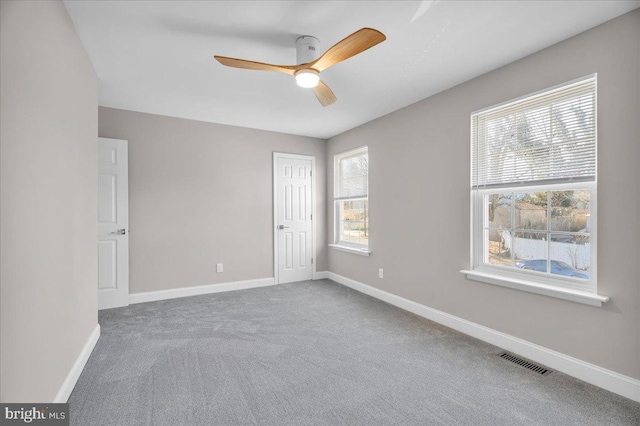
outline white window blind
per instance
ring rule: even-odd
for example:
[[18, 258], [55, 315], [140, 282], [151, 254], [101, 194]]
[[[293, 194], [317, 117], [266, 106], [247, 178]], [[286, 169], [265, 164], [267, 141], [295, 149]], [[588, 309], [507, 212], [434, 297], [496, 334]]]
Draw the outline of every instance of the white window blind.
[[588, 78], [480, 112], [472, 114], [472, 188], [542, 184], [596, 180], [596, 77]]
[[368, 197], [368, 152], [366, 147], [337, 156], [335, 165], [336, 169], [335, 196], [335, 200], [355, 199]]

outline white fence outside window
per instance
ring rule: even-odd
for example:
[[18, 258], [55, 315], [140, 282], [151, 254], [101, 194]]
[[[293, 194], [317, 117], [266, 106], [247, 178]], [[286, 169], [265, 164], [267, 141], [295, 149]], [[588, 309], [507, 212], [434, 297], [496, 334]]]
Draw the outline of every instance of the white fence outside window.
[[590, 243], [578, 244], [568, 243], [553, 241], [549, 244], [547, 240], [539, 240], [524, 238], [512, 237], [508, 231], [503, 231], [502, 235], [504, 248], [514, 251], [514, 257], [518, 259], [546, 259], [548, 246], [550, 250], [549, 258], [553, 260], [564, 262], [572, 266], [579, 271], [588, 271], [590, 263]]

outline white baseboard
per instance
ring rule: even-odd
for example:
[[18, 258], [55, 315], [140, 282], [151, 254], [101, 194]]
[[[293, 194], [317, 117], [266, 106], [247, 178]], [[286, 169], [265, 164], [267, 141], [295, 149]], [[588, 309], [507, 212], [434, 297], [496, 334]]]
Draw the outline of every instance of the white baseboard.
[[100, 325], [97, 324], [84, 346], [75, 362], [64, 381], [55, 398], [53, 403], [66, 403], [74, 388], [91, 354], [100, 336]]
[[274, 285], [274, 277], [240, 281], [189, 287], [179, 288], [149, 292], [135, 293], [129, 295], [129, 303], [133, 304], [192, 296], [215, 293], [254, 288]]
[[329, 272], [327, 271], [320, 271], [314, 273], [313, 280], [328, 279], [329, 277]]
[[635, 379], [589, 363], [507, 334], [489, 328], [387, 292], [329, 271], [328, 278], [336, 282], [373, 297], [458, 331], [532, 360], [556, 370], [635, 401], [640, 402], [640, 380]]

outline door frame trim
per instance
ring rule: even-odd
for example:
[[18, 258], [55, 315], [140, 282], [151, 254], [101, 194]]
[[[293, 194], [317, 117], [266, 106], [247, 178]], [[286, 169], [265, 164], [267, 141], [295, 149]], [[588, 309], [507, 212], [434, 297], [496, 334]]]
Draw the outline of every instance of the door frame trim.
[[316, 235], [317, 222], [316, 189], [316, 177], [317, 179], [316, 169], [315, 156], [277, 152], [273, 152], [272, 181], [273, 179], [272, 200], [273, 214], [272, 218], [273, 234], [273, 245], [274, 249], [273, 253], [274, 265], [274, 283], [279, 285], [278, 254], [278, 235], [277, 214], [277, 189], [278, 185], [277, 168], [277, 161], [281, 158], [288, 158], [311, 161], [311, 194], [312, 212], [314, 219], [312, 219], [312, 254], [313, 258], [312, 279], [316, 277], [317, 258]]

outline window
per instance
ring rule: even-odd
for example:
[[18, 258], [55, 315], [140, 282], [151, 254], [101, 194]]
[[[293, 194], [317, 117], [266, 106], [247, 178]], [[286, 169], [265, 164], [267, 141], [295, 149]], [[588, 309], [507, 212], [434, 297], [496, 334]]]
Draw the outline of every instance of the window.
[[369, 228], [368, 185], [368, 150], [367, 146], [336, 155], [334, 161], [334, 193], [335, 215], [335, 243], [332, 247], [352, 249], [368, 254]]
[[495, 284], [514, 282], [572, 293], [596, 294], [596, 76], [592, 76], [475, 113], [471, 117], [473, 228], [473, 271], [467, 277], [472, 278], [474, 272], [497, 278]]

